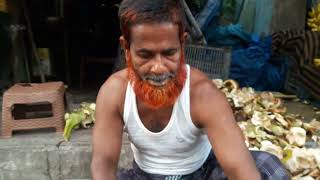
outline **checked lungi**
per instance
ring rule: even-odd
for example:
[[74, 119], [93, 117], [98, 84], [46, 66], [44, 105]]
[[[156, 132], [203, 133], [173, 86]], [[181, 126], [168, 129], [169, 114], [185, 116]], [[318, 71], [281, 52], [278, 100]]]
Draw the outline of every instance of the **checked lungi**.
[[[128, 170], [122, 170], [118, 172], [118, 180], [225, 180], [227, 179], [213, 152], [211, 152], [203, 166], [194, 172], [190, 174], [184, 175], [165, 175], [153, 174], [147, 173], [140, 169], [137, 164], [133, 161], [133, 168]], [[263, 180], [290, 180], [291, 178], [289, 172], [285, 168], [277, 157], [269, 153], [260, 151], [250, 151], [252, 156], [255, 161], [257, 168], [260, 173]]]

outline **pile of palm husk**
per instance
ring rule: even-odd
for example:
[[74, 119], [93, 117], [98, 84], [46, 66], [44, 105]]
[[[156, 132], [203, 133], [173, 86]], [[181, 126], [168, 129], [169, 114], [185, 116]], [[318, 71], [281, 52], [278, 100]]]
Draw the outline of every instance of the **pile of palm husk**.
[[253, 89], [249, 87], [239, 88], [238, 84], [233, 80], [229, 80], [223, 81], [219, 79], [212, 80], [222, 92], [224, 92], [233, 110], [239, 125], [245, 136], [247, 147], [251, 150], [258, 150], [270, 152], [278, 157], [283, 163], [293, 176], [293, 179], [313, 179], [320, 180], [320, 123], [319, 119], [313, 119], [308, 123], [304, 122], [304, 118], [298, 114], [289, 114], [283, 104], [282, 99], [276, 97], [270, 92], [264, 92], [258, 93]]
[[89, 128], [94, 124], [95, 120], [95, 110], [96, 104], [94, 103], [82, 102], [80, 105], [80, 107], [72, 110], [71, 112], [65, 113], [64, 117], [65, 121], [65, 124], [63, 136], [65, 141], [69, 141], [72, 131], [81, 127], [84, 128]]

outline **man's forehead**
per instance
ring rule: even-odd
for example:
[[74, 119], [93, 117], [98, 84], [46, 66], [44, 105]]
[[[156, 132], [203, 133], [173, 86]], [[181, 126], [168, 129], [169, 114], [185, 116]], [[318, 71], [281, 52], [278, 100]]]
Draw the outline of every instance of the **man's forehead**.
[[131, 29], [139, 29], [147, 27], [173, 27], [178, 29], [179, 26], [177, 26], [179, 25], [173, 22], [169, 22], [165, 21], [163, 22], [149, 22], [141, 23], [133, 24], [131, 27]]
[[158, 24], [145, 24], [135, 25], [135, 26], [131, 28], [131, 38], [130, 43], [136, 48], [150, 49], [159, 48], [163, 46], [162, 48], [174, 48], [180, 45], [180, 40], [179, 35], [178, 26], [172, 23], [162, 23]]
[[167, 35], [179, 36], [179, 26], [173, 23], [167, 22], [165, 23], [148, 23], [138, 24], [131, 27], [130, 32], [132, 38], [136, 37], [134, 36], [139, 36], [139, 38], [144, 37], [149, 37], [147, 36], [154, 37], [163, 35]]

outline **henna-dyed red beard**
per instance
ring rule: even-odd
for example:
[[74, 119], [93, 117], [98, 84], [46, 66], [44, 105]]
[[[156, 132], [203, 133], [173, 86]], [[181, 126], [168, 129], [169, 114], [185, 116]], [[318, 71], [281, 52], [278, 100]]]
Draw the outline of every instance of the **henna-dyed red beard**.
[[165, 107], [173, 105], [183, 89], [186, 78], [186, 72], [184, 60], [184, 54], [182, 53], [180, 62], [177, 73], [174, 77], [169, 79], [167, 83], [163, 86], [159, 87], [152, 85], [145, 80], [142, 79], [135, 71], [133, 67], [130, 54], [127, 61], [128, 71], [128, 78], [132, 85], [135, 93], [139, 100], [145, 103], [146, 106], [152, 109], [157, 109], [161, 107]]

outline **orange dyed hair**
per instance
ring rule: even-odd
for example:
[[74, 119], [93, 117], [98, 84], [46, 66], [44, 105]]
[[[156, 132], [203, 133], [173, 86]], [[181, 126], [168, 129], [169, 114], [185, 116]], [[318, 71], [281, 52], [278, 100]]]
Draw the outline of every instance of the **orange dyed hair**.
[[122, 34], [128, 43], [130, 44], [130, 30], [132, 26], [139, 24], [148, 23], [152, 23], [171, 22], [179, 26], [179, 35], [181, 39], [185, 31], [186, 21], [185, 15], [183, 9], [181, 5], [180, 0], [123, 0], [120, 5], [118, 14], [120, 21], [120, 27]]

